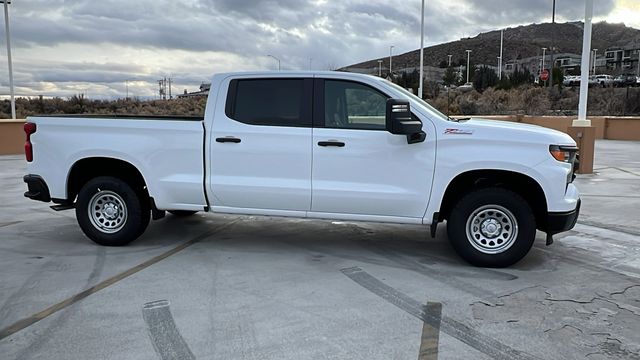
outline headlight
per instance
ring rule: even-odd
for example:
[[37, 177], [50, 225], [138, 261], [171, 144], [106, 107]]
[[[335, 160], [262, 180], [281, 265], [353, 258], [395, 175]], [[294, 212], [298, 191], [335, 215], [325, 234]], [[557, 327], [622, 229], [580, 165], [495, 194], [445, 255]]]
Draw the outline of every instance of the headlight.
[[572, 169], [567, 178], [567, 184], [571, 183], [575, 178], [575, 171], [577, 171], [579, 165], [578, 156], [578, 149], [576, 146], [554, 145], [550, 145], [549, 150], [552, 157], [558, 161], [568, 163], [572, 165], [571, 168]]
[[554, 145], [550, 145], [549, 148], [550, 154], [558, 161], [570, 163], [574, 163], [578, 149], [577, 147], [573, 146]]

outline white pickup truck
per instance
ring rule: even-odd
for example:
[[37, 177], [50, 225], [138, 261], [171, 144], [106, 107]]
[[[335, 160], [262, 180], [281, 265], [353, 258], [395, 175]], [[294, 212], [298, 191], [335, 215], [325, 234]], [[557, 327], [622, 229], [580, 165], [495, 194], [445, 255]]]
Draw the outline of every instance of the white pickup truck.
[[26, 119], [27, 198], [56, 203], [54, 210], [75, 208], [77, 220], [84, 233], [99, 245], [118, 246], [131, 242], [144, 232], [151, 218], [161, 218], [168, 211], [175, 215], [190, 215], [197, 211], [429, 225], [433, 237], [438, 223], [447, 220], [448, 237], [459, 255], [474, 265], [494, 267], [509, 266], [524, 257], [532, 246], [538, 229], [547, 233], [547, 244], [552, 243], [552, 235], [572, 228], [578, 216], [581, 198], [573, 183], [577, 144], [566, 134], [540, 127], [485, 120], [453, 120], [404, 89], [378, 77], [340, 72], [251, 72], [214, 75], [204, 118], [186, 118], [98, 116], [45, 116]]

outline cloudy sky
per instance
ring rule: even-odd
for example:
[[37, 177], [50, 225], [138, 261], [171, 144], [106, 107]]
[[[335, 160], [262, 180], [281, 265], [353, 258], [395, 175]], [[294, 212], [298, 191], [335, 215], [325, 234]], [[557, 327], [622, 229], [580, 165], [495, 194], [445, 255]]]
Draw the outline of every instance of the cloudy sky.
[[[16, 95], [68, 96], [81, 93], [93, 98], [124, 96], [127, 82], [130, 96], [152, 97], [157, 91], [157, 79], [167, 76], [174, 78], [173, 92], [196, 91], [201, 82], [208, 82], [212, 73], [238, 70], [277, 69], [277, 62], [267, 54], [279, 57], [283, 69], [329, 69], [387, 55], [392, 44], [396, 54], [419, 48], [420, 0], [177, 0], [172, 1], [162, 0], [13, 0], [9, 6]], [[550, 21], [552, 0], [426, 0], [426, 46], [441, 43], [503, 27]], [[640, 29], [640, 0], [596, 0], [595, 20], [620, 23]], [[557, 0], [557, 22], [580, 20], [584, 17], [584, 0]], [[0, 95], [9, 94], [4, 23], [2, 19], [0, 47]]]

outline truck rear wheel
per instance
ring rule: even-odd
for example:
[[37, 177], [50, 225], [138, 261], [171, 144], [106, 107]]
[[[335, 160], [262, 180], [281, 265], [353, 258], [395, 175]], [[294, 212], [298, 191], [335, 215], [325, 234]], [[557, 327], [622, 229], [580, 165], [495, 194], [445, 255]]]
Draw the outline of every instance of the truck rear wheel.
[[522, 259], [530, 250], [535, 239], [536, 231], [536, 224], [534, 215], [528, 203], [519, 195], [509, 190], [498, 188], [488, 188], [474, 191], [464, 196], [455, 206], [448, 220], [447, 227], [448, 235], [452, 245], [461, 257], [473, 265], [485, 267], [504, 267], [512, 265]]
[[126, 182], [114, 177], [102, 176], [88, 181], [81, 189], [78, 195], [76, 206], [76, 218], [85, 235], [98, 244], [106, 246], [124, 246], [137, 238], [144, 232], [150, 221], [150, 211], [148, 203], [143, 200], [142, 196], [134, 191]]

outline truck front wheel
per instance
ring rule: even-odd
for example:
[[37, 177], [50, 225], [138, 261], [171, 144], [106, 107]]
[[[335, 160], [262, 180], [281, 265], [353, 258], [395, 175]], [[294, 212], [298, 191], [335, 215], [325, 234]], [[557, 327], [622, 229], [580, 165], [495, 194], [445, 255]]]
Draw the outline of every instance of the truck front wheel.
[[449, 238], [452, 245], [461, 257], [473, 265], [485, 267], [504, 267], [512, 265], [522, 259], [530, 250], [535, 239], [536, 231], [536, 224], [534, 215], [528, 203], [519, 195], [509, 190], [498, 188], [488, 188], [474, 191], [466, 195], [455, 205], [448, 219], [447, 228]]
[[143, 200], [142, 196], [134, 191], [126, 182], [114, 177], [103, 176], [94, 178], [86, 183], [79, 192], [76, 205], [76, 217], [80, 227], [87, 236], [96, 243], [105, 246], [122, 246], [131, 242], [140, 236], [149, 224], [150, 216], [149, 204]]

